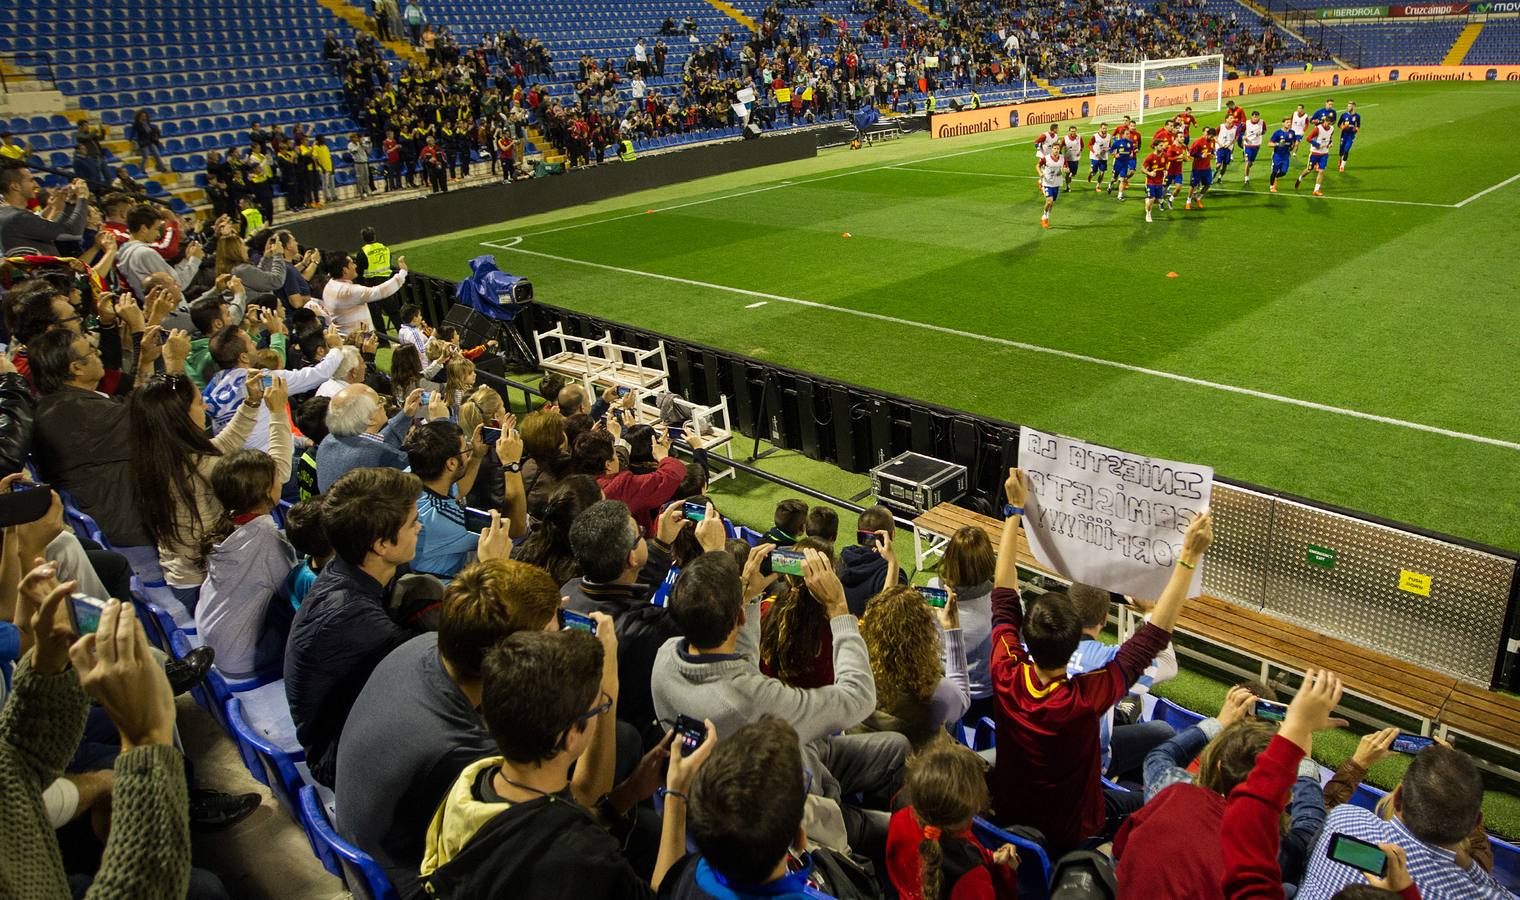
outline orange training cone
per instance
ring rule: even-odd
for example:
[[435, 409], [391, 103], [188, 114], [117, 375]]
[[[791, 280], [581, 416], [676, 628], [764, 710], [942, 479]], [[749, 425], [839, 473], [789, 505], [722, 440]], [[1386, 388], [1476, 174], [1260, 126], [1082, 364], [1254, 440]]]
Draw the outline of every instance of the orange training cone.
[[1178, 272], [1173, 271], [1166, 273], [1166, 277], [1171, 278], [1175, 278], [1179, 277]]

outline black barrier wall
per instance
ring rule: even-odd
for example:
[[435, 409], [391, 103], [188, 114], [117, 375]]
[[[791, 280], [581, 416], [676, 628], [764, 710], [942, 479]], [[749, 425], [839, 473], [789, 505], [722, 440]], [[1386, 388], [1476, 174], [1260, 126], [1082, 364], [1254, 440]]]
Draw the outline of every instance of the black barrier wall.
[[289, 227], [303, 245], [331, 248], [357, 248], [361, 227], [374, 227], [384, 242], [395, 244], [569, 207], [588, 202], [710, 176], [817, 156], [817, 136], [810, 130], [765, 136], [755, 140], [734, 140], [639, 158], [633, 163], [612, 162], [589, 168], [578, 168], [559, 175], [504, 184], [464, 188], [447, 194], [447, 199], [421, 194], [397, 201], [337, 212], [297, 222]]

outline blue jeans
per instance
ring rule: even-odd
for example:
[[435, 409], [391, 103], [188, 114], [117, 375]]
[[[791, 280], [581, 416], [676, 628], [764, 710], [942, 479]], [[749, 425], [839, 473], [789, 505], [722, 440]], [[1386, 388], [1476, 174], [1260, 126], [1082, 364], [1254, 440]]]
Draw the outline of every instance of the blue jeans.
[[1108, 770], [1109, 777], [1116, 780], [1139, 773], [1146, 758], [1154, 749], [1175, 736], [1175, 729], [1165, 721], [1154, 720], [1113, 727], [1110, 743], [1110, 760]]

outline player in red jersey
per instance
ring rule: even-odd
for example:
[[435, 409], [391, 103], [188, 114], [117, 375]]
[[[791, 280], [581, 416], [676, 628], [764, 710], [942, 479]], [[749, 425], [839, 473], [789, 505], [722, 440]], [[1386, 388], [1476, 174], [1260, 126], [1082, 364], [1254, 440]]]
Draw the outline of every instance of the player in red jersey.
[[1144, 159], [1142, 164], [1146, 182], [1145, 222], [1152, 222], [1152, 211], [1154, 203], [1165, 200], [1165, 189], [1166, 173], [1168, 163], [1161, 147], [1157, 147]]
[[1166, 194], [1165, 200], [1167, 210], [1172, 209], [1175, 197], [1180, 191], [1182, 186], [1182, 172], [1184, 161], [1189, 157], [1189, 152], [1180, 133], [1164, 148], [1163, 155], [1167, 163]]
[[1192, 208], [1196, 203], [1197, 209], [1202, 209], [1202, 198], [1208, 191], [1212, 184], [1213, 176], [1212, 166], [1215, 149], [1215, 128], [1205, 128], [1203, 136], [1193, 142], [1189, 149], [1192, 165], [1189, 197], [1185, 202], [1185, 210]]
[[1246, 114], [1244, 108], [1236, 105], [1233, 100], [1228, 100], [1226, 104], [1225, 118], [1233, 124], [1237, 129], [1237, 135], [1244, 134], [1243, 130], [1246, 119]]
[[1191, 129], [1198, 124], [1198, 120], [1193, 114], [1191, 106], [1187, 106], [1183, 112], [1176, 117], [1176, 121], [1178, 122], [1183, 140], [1186, 143], [1191, 140]]
[[1162, 126], [1153, 136], [1152, 145], [1163, 144], [1170, 145], [1179, 130], [1175, 119], [1166, 122]]

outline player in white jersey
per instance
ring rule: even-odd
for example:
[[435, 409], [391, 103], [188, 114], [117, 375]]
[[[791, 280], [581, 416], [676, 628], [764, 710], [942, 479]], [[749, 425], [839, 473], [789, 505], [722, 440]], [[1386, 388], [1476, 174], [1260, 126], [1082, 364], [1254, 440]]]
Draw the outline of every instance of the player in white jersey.
[[1042, 156], [1050, 152], [1059, 150], [1061, 138], [1056, 125], [1051, 124], [1048, 130], [1039, 134], [1035, 142], [1037, 156]]
[[1075, 126], [1071, 126], [1067, 135], [1062, 139], [1061, 148], [1067, 168], [1065, 179], [1064, 189], [1069, 192], [1071, 179], [1079, 170], [1083, 144]]
[[1095, 174], [1097, 177], [1095, 192], [1103, 192], [1103, 181], [1108, 169], [1109, 151], [1113, 136], [1108, 132], [1106, 123], [1101, 123], [1098, 131], [1088, 139], [1089, 157], [1089, 171], [1088, 182], [1092, 184]]
[[1232, 160], [1239, 129], [1227, 118], [1218, 129], [1216, 138], [1215, 153], [1215, 181], [1222, 181], [1227, 170]]
[[1317, 172], [1313, 195], [1322, 196], [1322, 182], [1333, 138], [1333, 128], [1329, 121], [1325, 120], [1316, 125], [1307, 138], [1310, 147], [1308, 163], [1295, 182], [1295, 188], [1299, 187], [1311, 169]]
[[1295, 142], [1293, 152], [1295, 157], [1298, 144], [1302, 142], [1308, 129], [1308, 118], [1303, 105], [1299, 104], [1290, 117], [1290, 127], [1295, 136]]
[[1249, 183], [1251, 167], [1255, 160], [1262, 143], [1266, 123], [1261, 117], [1259, 111], [1254, 111], [1244, 125], [1244, 133], [1241, 139], [1241, 149], [1245, 160], [1244, 167], [1243, 183]]
[[1067, 164], [1063, 153], [1053, 150], [1041, 155], [1037, 161], [1037, 173], [1045, 199], [1041, 220], [1042, 228], [1050, 228], [1049, 220], [1050, 212], [1061, 191], [1064, 179], [1069, 179]]

